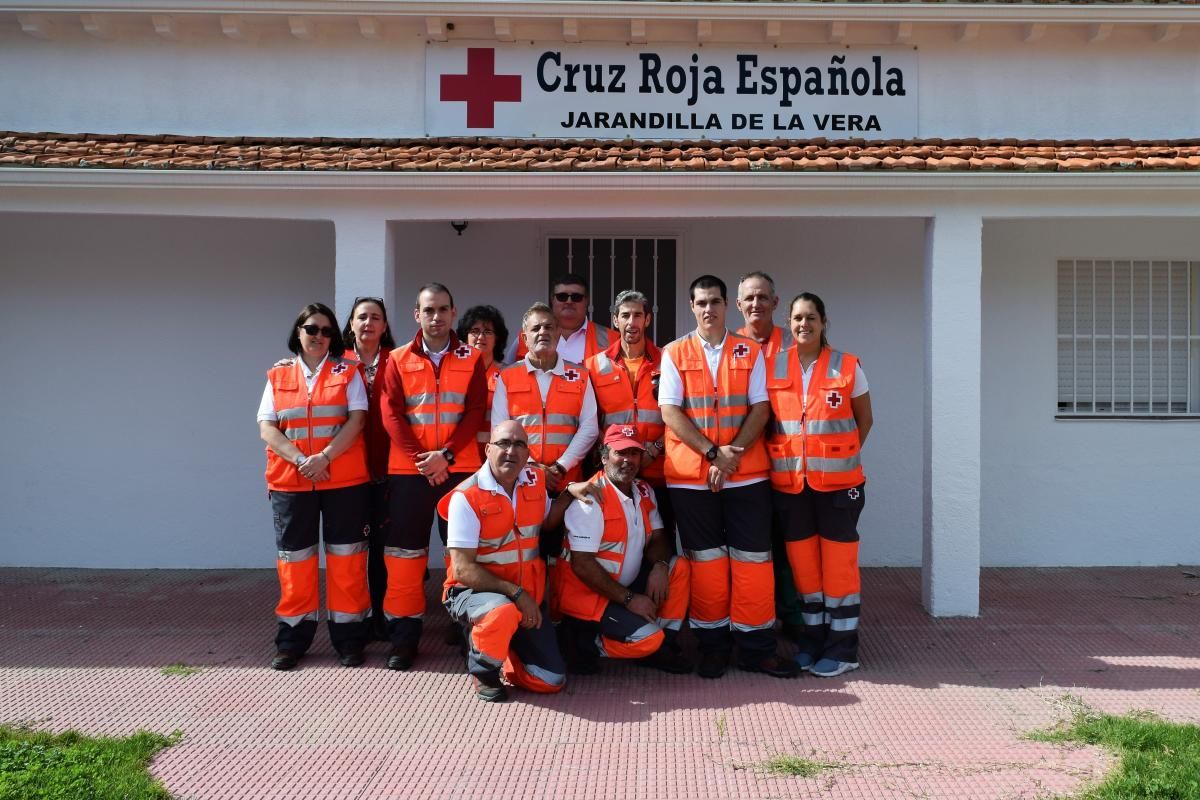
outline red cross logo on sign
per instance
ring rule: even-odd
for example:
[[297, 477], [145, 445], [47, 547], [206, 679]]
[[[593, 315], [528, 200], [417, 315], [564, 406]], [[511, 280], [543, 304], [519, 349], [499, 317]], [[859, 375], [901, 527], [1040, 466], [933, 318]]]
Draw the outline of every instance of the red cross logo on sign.
[[836, 390], [830, 390], [826, 396], [826, 401], [830, 408], [836, 409], [842, 404], [843, 399], [840, 393]]
[[467, 102], [467, 118], [466, 123], [468, 128], [491, 128], [495, 126], [495, 102], [521, 102], [521, 75], [496, 75], [495, 70], [495, 48], [467, 48], [467, 74], [442, 74], [440, 85], [440, 100], [444, 102]]
[[465, 359], [469, 357], [472, 352], [471, 348], [465, 345], [461, 345], [453, 352], [457, 357], [461, 359]]
[[745, 343], [739, 343], [733, 348], [732, 353], [735, 357], [744, 358], [750, 354], [750, 349]]
[[563, 376], [567, 381], [574, 382], [580, 379], [580, 373], [574, 369], [568, 369], [564, 372]]

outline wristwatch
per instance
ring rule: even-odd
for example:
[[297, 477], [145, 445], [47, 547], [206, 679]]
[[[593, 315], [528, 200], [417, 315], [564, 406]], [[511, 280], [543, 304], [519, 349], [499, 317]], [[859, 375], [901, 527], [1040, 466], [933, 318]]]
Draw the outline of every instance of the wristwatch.
[[298, 467], [302, 465], [306, 461], [306, 456], [301, 453], [294, 460], [294, 465]]
[[634, 596], [634, 591], [627, 589], [625, 595], [621, 604], [627, 607], [632, 600]]
[[442, 449], [442, 454], [448, 465], [453, 466], [455, 463], [455, 458], [453, 453], [449, 447]]
[[710, 462], [714, 462], [718, 454], [718, 447], [714, 444], [705, 454], [705, 459]]
[[519, 585], [516, 590], [509, 598], [512, 602], [516, 603], [524, 593], [524, 588]]

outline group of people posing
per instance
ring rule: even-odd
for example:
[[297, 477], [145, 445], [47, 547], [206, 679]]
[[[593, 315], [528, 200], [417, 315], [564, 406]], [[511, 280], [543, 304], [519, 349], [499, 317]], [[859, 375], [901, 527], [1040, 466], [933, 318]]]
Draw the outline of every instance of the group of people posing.
[[[805, 671], [828, 678], [857, 668], [860, 595], [857, 522], [866, 498], [860, 451], [873, 422], [867, 380], [856, 356], [829, 348], [824, 302], [803, 292], [788, 305], [786, 328], [773, 324], [779, 300], [771, 276], [755, 271], [739, 280], [736, 303], [746, 322], [736, 334], [726, 329], [727, 287], [717, 276], [700, 276], [688, 288], [696, 329], [660, 349], [649, 338], [653, 308], [643, 293], [627, 289], [613, 299], [610, 329], [587, 318], [589, 285], [582, 275], [563, 275], [552, 284], [549, 304], [537, 302], [525, 312], [512, 345], [501, 312], [484, 304], [458, 315], [450, 289], [435, 282], [419, 288], [413, 313], [420, 330], [397, 348], [380, 298], [356, 298], [344, 330], [325, 304], [306, 305], [289, 331], [290, 357], [270, 368], [258, 415], [275, 526], [280, 587], [273, 668], [293, 669], [311, 645], [319, 619], [318, 548], [324, 538], [328, 627], [341, 665], [360, 666], [370, 639], [388, 641], [387, 668], [408, 671], [417, 660], [423, 630], [429, 542], [434, 521], [447, 554], [442, 599], [481, 701], [505, 700], [509, 685], [536, 692], [560, 692], [568, 675], [596, 672], [603, 657], [633, 659], [662, 670], [719, 679], [735, 657], [738, 668], [790, 679]], [[696, 642], [697, 662], [686, 656], [677, 639], [686, 622]], [[797, 641], [793, 659], [777, 652], [777, 630]]]

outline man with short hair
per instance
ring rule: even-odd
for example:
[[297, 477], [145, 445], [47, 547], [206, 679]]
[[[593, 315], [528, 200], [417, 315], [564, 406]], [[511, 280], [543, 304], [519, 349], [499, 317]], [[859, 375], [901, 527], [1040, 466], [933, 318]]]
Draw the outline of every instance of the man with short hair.
[[587, 372], [580, 364], [568, 361], [557, 352], [559, 332], [557, 319], [550, 308], [542, 303], [535, 303], [523, 316], [522, 337], [526, 342], [528, 351], [524, 359], [504, 369], [495, 387], [491, 417], [493, 425], [508, 419], [520, 421], [530, 435], [530, 459], [547, 470], [548, 489], [556, 495], [569, 482], [580, 478], [579, 464], [595, 442], [598, 432], [596, 407]]
[[514, 686], [540, 693], [557, 693], [565, 687], [566, 671], [553, 628], [543, 617], [541, 609], [546, 580], [546, 564], [538, 554], [539, 528], [560, 514], [572, 497], [565, 492], [552, 506], [541, 469], [528, 465], [529, 440], [521, 424], [510, 419], [494, 426], [486, 451], [486, 463], [439, 502], [439, 515], [447, 521], [450, 560], [442, 599], [452, 618], [464, 627], [468, 640], [467, 670], [474, 680], [476, 695], [483, 702], [503, 702], [508, 696], [500, 674]]
[[650, 300], [638, 290], [625, 290], [616, 296], [612, 309], [612, 323], [618, 335], [606, 350], [585, 361], [596, 397], [601, 430], [613, 424], [630, 424], [636, 429], [637, 437], [644, 447], [641, 476], [652, 487], [670, 548], [674, 549], [675, 520], [663, 473], [664, 427], [657, 397], [661, 371], [661, 351], [648, 337], [653, 318]]
[[556, 567], [557, 603], [564, 617], [563, 624], [574, 628], [570, 637], [576, 652], [567, 656], [574, 670], [585, 673], [594, 671], [597, 657], [641, 659], [646, 665], [677, 674], [691, 672], [691, 663], [679, 653], [675, 640], [686, 614], [690, 567], [686, 559], [671, 555], [671, 547], [649, 485], [637, 478], [645, 450], [632, 424], [609, 425], [600, 450], [603, 471], [592, 480], [604, 494], [601, 504], [577, 500], [566, 510], [567, 545]]
[[[560, 328], [560, 338], [556, 347], [562, 358], [580, 365], [597, 353], [606, 349], [615, 337], [615, 331], [590, 321], [587, 315], [589, 303], [589, 291], [587, 279], [583, 276], [575, 273], [568, 273], [559, 277], [550, 286], [550, 306]], [[506, 355], [506, 361], [514, 362], [525, 357], [528, 347], [523, 337], [518, 337]]]
[[[774, 281], [770, 275], [761, 271], [753, 271], [742, 276], [738, 285], [737, 306], [745, 319], [745, 326], [738, 330], [739, 334], [755, 340], [760, 344], [766, 362], [770, 364], [777, 354], [792, 347], [795, 342], [788, 327], [774, 325], [773, 315], [779, 304]], [[803, 605], [795, 586], [792, 570], [788, 558], [782, 530], [772, 530], [772, 547], [775, 584], [776, 615], [782, 624], [782, 632], [797, 642], [804, 631]]]
[[[384, 368], [381, 392], [381, 418], [391, 440], [388, 465], [390, 523], [385, 541], [384, 558], [387, 569], [387, 588], [383, 603], [388, 635], [392, 645], [386, 663], [389, 670], [409, 670], [417, 654], [426, 604], [424, 590], [430, 533], [438, 501], [482, 463], [475, 437], [483, 422], [487, 396], [487, 383], [479, 352], [459, 341], [454, 331], [455, 307], [451, 293], [443, 284], [431, 283], [420, 288], [413, 315], [420, 328], [411, 342], [392, 351]], [[437, 523], [444, 544], [447, 532], [442, 520]]]
[[716, 276], [703, 275], [689, 286], [690, 304], [698, 326], [695, 331], [667, 345], [663, 352], [659, 402], [667, 429], [665, 475], [674, 504], [682, 545], [692, 565], [690, 625], [698, 641], [701, 656], [697, 672], [703, 678], [719, 678], [725, 673], [733, 643], [738, 644], [740, 668], [790, 679], [799, 673], [796, 664], [776, 654], [773, 576], [770, 539], [771, 505], [768, 459], [761, 436], [770, 412], [763, 355], [754, 341], [726, 331], [726, 285]]

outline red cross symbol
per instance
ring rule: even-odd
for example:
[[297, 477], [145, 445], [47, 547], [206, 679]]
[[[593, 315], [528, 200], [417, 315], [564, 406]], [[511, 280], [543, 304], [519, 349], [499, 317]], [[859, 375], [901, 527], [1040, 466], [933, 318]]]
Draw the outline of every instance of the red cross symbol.
[[641, 481], [637, 481], [637, 487], [642, 497], [649, 497], [649, 488], [646, 484]]
[[537, 472], [531, 468], [527, 468], [525, 472], [526, 480], [527, 485], [537, 485]]
[[732, 353], [735, 357], [742, 358], [749, 355], [750, 351], [747, 345], [743, 343], [739, 343], [733, 348]]
[[336, 375], [344, 372], [348, 368], [346, 362], [342, 362], [337, 364], [331, 369], [331, 373]]
[[564, 373], [564, 378], [569, 381], [573, 382], [579, 379], [580, 375], [575, 369], [567, 369]]
[[491, 48], [467, 48], [467, 74], [441, 74], [440, 101], [465, 101], [467, 105], [467, 128], [492, 128], [495, 124], [494, 103], [499, 102], [519, 102], [521, 98], [521, 75], [495, 75], [495, 50]]
[[467, 358], [471, 355], [472, 349], [465, 345], [460, 345], [454, 352], [456, 356], [463, 360]]
[[848, 497], [852, 500], [857, 500], [860, 495], [859, 489], [856, 487], [851, 487], [847, 492]]
[[622, 435], [626, 437], [631, 438], [636, 435], [636, 430], [631, 426], [626, 426], [621, 429]]
[[829, 406], [834, 409], [838, 408], [842, 402], [842, 397], [837, 390], [830, 390], [826, 396], [826, 401]]

